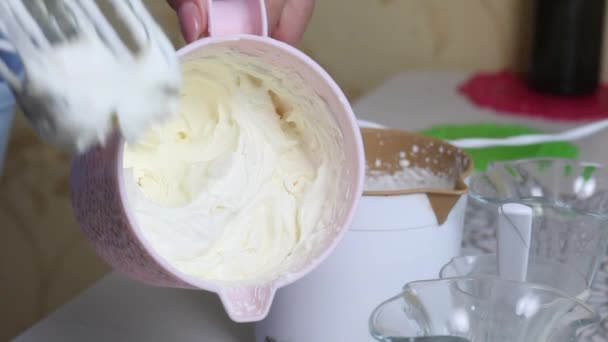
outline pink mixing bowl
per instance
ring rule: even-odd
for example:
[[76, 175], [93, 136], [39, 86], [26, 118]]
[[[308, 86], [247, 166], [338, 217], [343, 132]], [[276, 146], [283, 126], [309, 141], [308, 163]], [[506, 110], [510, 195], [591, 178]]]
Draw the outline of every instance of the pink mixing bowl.
[[229, 48], [238, 53], [246, 53], [276, 68], [280, 68], [298, 76], [326, 102], [342, 134], [343, 142], [342, 148], [345, 158], [340, 179], [339, 211], [327, 229], [330, 233], [321, 247], [287, 275], [279, 275], [263, 284], [245, 285], [225, 285], [184, 274], [173, 267], [151, 248], [136, 221], [127, 198], [122, 165], [124, 140], [116, 134], [105, 146], [95, 148], [75, 159], [73, 163], [71, 181], [74, 209], [78, 220], [97, 253], [113, 267], [134, 279], [157, 286], [201, 289], [217, 293], [231, 319], [238, 322], [259, 321], [267, 315], [276, 290], [297, 280], [311, 271], [322, 262], [335, 247], [349, 227], [363, 189], [364, 165], [364, 154], [361, 136], [356, 120], [348, 101], [340, 89], [328, 74], [310, 58], [291, 46], [267, 37], [266, 15], [262, 1], [225, 0], [209, 2], [211, 37], [202, 39], [178, 51], [179, 59], [184, 62], [204, 56], [217, 48]]

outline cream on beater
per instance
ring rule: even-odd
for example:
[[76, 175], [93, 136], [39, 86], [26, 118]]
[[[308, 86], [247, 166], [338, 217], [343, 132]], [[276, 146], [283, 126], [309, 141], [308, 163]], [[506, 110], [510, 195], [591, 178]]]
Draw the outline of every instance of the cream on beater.
[[28, 92], [32, 94], [44, 94], [50, 103], [44, 104], [51, 109], [46, 111], [53, 116], [39, 116], [40, 112], [30, 113], [32, 124], [41, 135], [49, 141], [72, 150], [81, 152], [97, 142], [104, 142], [107, 136], [112, 130], [112, 119], [115, 115], [121, 134], [128, 140], [134, 141], [148, 125], [163, 118], [178, 108], [176, 95], [166, 91], [169, 86], [178, 91], [180, 82], [179, 71], [165, 67], [165, 57], [162, 52], [151, 48], [144, 48], [136, 58], [123, 60], [116, 58], [100, 39], [78, 38], [69, 44], [59, 45], [45, 54], [44, 59], [25, 58], [24, 62], [27, 70]]
[[[101, 9], [95, 1], [5, 1], [0, 2], [0, 29], [19, 55], [24, 65], [25, 80], [13, 74], [0, 61], [0, 74], [8, 81], [15, 92], [23, 110], [37, 132], [46, 140], [73, 152], [83, 152], [95, 144], [103, 144], [116, 125], [124, 138], [130, 141], [136, 140], [148, 125], [176, 111], [178, 99], [178, 90], [181, 85], [178, 59], [168, 39], [140, 1], [110, 0], [103, 2]], [[106, 15], [115, 16], [114, 26], [120, 21], [120, 32], [107, 20]]]
[[338, 176], [342, 165], [341, 134], [326, 105], [320, 97], [304, 89], [293, 76], [270, 70], [249, 57], [225, 53], [217, 56], [186, 62], [182, 69], [184, 82], [179, 114], [150, 130], [136, 145], [126, 145], [124, 159], [128, 195], [140, 228], [157, 252], [178, 269], [188, 274], [218, 281], [243, 281], [287, 271], [292, 263], [299, 261], [325, 234], [324, 229], [337, 206]]

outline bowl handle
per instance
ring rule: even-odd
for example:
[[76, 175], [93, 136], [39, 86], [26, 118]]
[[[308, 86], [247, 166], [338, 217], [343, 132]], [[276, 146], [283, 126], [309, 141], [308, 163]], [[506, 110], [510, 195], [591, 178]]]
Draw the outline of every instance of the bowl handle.
[[240, 34], [247, 34], [263, 36], [268, 36], [268, 28], [265, 4], [263, 0], [207, 0], [209, 35], [213, 37]]

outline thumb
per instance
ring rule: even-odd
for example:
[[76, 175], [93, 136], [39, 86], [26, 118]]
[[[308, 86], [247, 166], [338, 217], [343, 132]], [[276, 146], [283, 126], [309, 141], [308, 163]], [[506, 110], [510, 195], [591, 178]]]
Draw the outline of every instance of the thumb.
[[204, 35], [207, 31], [208, 22], [207, 15], [207, 1], [203, 0], [168, 0], [169, 4], [176, 10], [179, 20], [182, 34], [187, 43], [189, 43], [198, 39]]

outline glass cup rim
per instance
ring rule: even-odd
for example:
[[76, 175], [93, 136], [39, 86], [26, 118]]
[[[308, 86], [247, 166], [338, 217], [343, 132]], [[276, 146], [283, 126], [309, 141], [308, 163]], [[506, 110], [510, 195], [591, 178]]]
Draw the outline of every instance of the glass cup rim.
[[[499, 207], [504, 204], [513, 203], [522, 203], [521, 199], [516, 197], [508, 198], [501, 198], [486, 196], [475, 191], [477, 183], [486, 177], [489, 171], [495, 168], [506, 165], [518, 165], [531, 164], [539, 162], [553, 162], [560, 161], [581, 167], [592, 167], [600, 169], [605, 173], [608, 179], [608, 167], [603, 164], [599, 163], [563, 158], [547, 158], [539, 157], [537, 158], [520, 159], [507, 161], [498, 161], [490, 163], [486, 171], [473, 173], [470, 177], [469, 184], [469, 197], [483, 204]], [[542, 201], [544, 197], [532, 197], [539, 199], [541, 206], [553, 206], [558, 210], [567, 210], [577, 215], [593, 218], [599, 221], [608, 219], [608, 213], [604, 214], [590, 211], [585, 211], [564, 204], [556, 203], [552, 203], [548, 201]]]
[[467, 282], [476, 281], [486, 281], [505, 284], [517, 288], [527, 287], [532, 290], [546, 292], [573, 302], [573, 304], [577, 304], [596, 317], [598, 316], [597, 312], [588, 304], [560, 290], [541, 284], [515, 281], [490, 275], [479, 275], [477, 276], [463, 276], [425, 280], [418, 280], [410, 282], [404, 285], [399, 293], [390, 297], [389, 299], [384, 300], [374, 308], [373, 312], [375, 312], [385, 304], [402, 297], [408, 290], [408, 288], [412, 288], [415, 286], [421, 286], [426, 284], [449, 283]]
[[408, 283], [402, 287], [402, 291], [395, 297], [401, 296], [408, 288], [412, 288], [413, 286], [436, 283], [451, 283], [477, 281], [490, 281], [496, 283], [500, 283], [517, 288], [527, 287], [528, 288], [535, 291], [540, 291], [552, 294], [563, 298], [579, 305], [595, 316], [599, 315], [591, 306], [584, 302], [558, 289], [553, 288], [549, 286], [541, 284], [524, 282], [520, 282], [499, 277], [500, 276], [484, 275], [479, 275], [477, 276], [463, 276], [439, 279], [423, 280], [413, 281]]
[[[471, 259], [476, 261], [480, 260], [484, 261], [489, 259], [498, 257], [497, 253], [488, 253], [484, 254], [460, 255], [452, 258], [446, 263], [442, 266], [439, 272], [439, 279], [448, 279], [460, 277], [483, 277], [484, 275], [474, 276], [464, 276], [466, 275], [452, 277], [450, 276], [444, 276], [444, 274], [447, 270], [447, 268], [453, 265], [455, 261], [460, 260]], [[574, 270], [583, 278], [585, 278], [583, 274], [578, 273], [578, 270]], [[490, 277], [499, 277], [496, 275], [486, 275]], [[534, 283], [528, 282], [521, 282], [527, 284], [532, 284]], [[546, 262], [550, 262], [552, 260], [541, 260]], [[530, 260], [534, 262], [534, 259]], [[541, 283], [537, 285], [542, 285]]]

